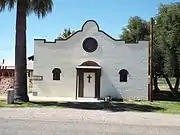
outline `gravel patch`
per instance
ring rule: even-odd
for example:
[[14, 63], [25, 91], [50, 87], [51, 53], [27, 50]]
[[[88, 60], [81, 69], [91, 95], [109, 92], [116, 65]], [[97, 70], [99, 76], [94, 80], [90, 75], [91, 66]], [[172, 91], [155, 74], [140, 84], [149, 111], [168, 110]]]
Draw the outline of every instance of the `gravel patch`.
[[31, 120], [52, 121], [83, 121], [101, 123], [107, 123], [122, 124], [143, 125], [152, 125], [157, 126], [155, 125], [162, 126], [180, 126], [180, 115], [164, 114], [155, 113], [129, 112], [114, 112], [99, 110], [85, 110], [79, 109], [59, 108], [1, 108], [0, 111], [0, 118], [7, 119], [26, 119]]

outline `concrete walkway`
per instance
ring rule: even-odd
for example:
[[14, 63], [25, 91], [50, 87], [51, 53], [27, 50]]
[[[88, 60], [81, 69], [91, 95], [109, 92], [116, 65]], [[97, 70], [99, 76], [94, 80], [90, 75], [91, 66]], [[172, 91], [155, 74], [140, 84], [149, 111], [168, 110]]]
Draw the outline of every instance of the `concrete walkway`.
[[[32, 94], [28, 94], [30, 102], [31, 101], [62, 101], [69, 102], [67, 101], [72, 102], [103, 102], [103, 100], [98, 100], [94, 98], [77, 98], [79, 99], [72, 98], [58, 97], [45, 97], [33, 96]], [[7, 98], [7, 96], [0, 96], [0, 100], [6, 100]]]

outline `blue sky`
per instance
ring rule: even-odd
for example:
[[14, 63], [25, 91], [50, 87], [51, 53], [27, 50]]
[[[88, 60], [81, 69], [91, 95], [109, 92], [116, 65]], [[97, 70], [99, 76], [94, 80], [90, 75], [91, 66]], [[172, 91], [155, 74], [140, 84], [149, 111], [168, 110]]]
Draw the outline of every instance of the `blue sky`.
[[[143, 19], [148, 20], [152, 17], [156, 15], [158, 11], [158, 7], [160, 3], [168, 3], [175, 2], [180, 0], [54, 0], [54, 5], [53, 12], [43, 19], [38, 20], [38, 18], [32, 14], [32, 15], [27, 18], [27, 55], [33, 54], [34, 50], [34, 38], [44, 38], [48, 40], [53, 40], [66, 28], [70, 28], [74, 30], [79, 30], [82, 26], [85, 21], [91, 19], [95, 20], [99, 24], [100, 28], [107, 33], [115, 38], [119, 38], [118, 37], [121, 32], [123, 26], [124, 28], [127, 24], [130, 16], [139, 16]], [[15, 24], [15, 20], [16, 10], [9, 11], [5, 9], [5, 12], [0, 13], [0, 62], [3, 58], [8, 59], [14, 59]]]

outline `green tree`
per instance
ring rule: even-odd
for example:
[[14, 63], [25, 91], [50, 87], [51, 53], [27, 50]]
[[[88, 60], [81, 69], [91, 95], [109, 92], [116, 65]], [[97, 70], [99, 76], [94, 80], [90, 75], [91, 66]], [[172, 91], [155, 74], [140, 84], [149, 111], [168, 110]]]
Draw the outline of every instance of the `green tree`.
[[[171, 91], [176, 95], [176, 94], [178, 91], [178, 89], [180, 81], [180, 3], [178, 2], [179, 3], [165, 4], [160, 5], [158, 14], [156, 17], [156, 25], [157, 39], [158, 43], [161, 47], [162, 48], [165, 60], [165, 66], [163, 71], [163, 75], [165, 78], [168, 84]], [[175, 86], [173, 87], [169, 79], [169, 76], [170, 78], [172, 74], [176, 79]]]
[[162, 77], [164, 68], [164, 64], [165, 58], [164, 60], [164, 55], [161, 48], [159, 47], [157, 43], [156, 44], [154, 40], [153, 49], [153, 55], [152, 59], [153, 63], [153, 69], [152, 67], [153, 72], [152, 70], [153, 74], [153, 79], [154, 91], [160, 91], [160, 90], [158, 86], [158, 78], [161, 77]]
[[[160, 90], [158, 86], [158, 78], [161, 77], [162, 77], [164, 69], [165, 60], [165, 56], [167, 55], [164, 55], [162, 47], [161, 48], [160, 43], [158, 39], [158, 32], [156, 28], [156, 23], [154, 23], [153, 21], [153, 55], [152, 59], [153, 63], [153, 71], [154, 91], [158, 91]], [[156, 20], [154, 21], [156, 22]]]
[[26, 64], [27, 63], [26, 56], [26, 16], [33, 12], [39, 17], [37, 18], [44, 17], [48, 14], [48, 13], [52, 11], [53, 3], [53, 1], [51, 0], [0, 0], [0, 12], [4, 10], [7, 6], [9, 10], [13, 9], [15, 6], [15, 4], [17, 8], [16, 19], [16, 29], [15, 48], [15, 87], [14, 85], [15, 93], [15, 102], [28, 102], [29, 100], [27, 93], [27, 83]]
[[70, 28], [67, 29], [64, 29], [63, 33], [59, 35], [61, 36], [58, 37], [58, 39], [66, 39], [71, 36], [71, 35], [75, 33], [74, 29], [72, 32]]
[[149, 36], [149, 27], [148, 23], [144, 20], [137, 16], [133, 16], [135, 17], [130, 17], [129, 22], [128, 20], [128, 25], [124, 28], [123, 29], [122, 34], [120, 36], [121, 39], [126, 41], [127, 42], [132, 43], [142, 40], [148, 40]]

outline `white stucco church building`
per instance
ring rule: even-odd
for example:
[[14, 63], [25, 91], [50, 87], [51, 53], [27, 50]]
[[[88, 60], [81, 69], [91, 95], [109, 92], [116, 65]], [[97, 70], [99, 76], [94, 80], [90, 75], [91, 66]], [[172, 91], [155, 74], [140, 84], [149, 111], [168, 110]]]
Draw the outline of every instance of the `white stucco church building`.
[[140, 100], [148, 100], [148, 55], [149, 41], [139, 41], [138, 43], [132, 44], [125, 43], [125, 41], [118, 40], [113, 38], [100, 29], [97, 23], [93, 19], [85, 22], [81, 29], [67, 39], [57, 39], [53, 42], [49, 42], [44, 39], [34, 39], [35, 44], [34, 61], [34, 79], [33, 94], [34, 96], [53, 97], [87, 98], [103, 98], [107, 96], [110, 96], [115, 99]]

